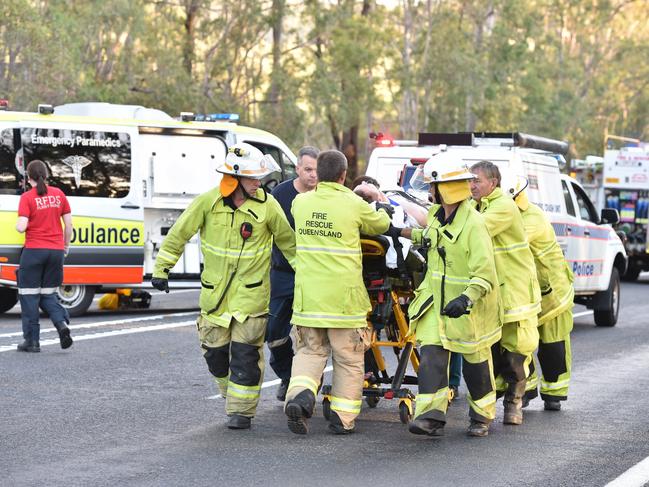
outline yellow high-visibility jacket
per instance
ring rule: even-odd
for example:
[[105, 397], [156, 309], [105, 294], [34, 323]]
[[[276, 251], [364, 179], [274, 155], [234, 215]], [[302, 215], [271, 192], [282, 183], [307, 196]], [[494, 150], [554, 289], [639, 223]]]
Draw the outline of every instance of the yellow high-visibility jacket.
[[574, 292], [573, 284], [574, 276], [564, 257], [563, 253], [557, 241], [553, 227], [546, 214], [538, 206], [528, 203], [521, 213], [530, 248], [534, 258], [537, 276], [542, 296], [541, 311], [539, 315], [539, 326], [544, 324], [573, 306]]
[[[469, 201], [465, 200], [459, 206], [451, 222], [443, 225], [435, 215], [441, 205], [432, 205], [428, 215], [428, 228], [412, 230], [412, 240], [415, 245], [421, 244], [424, 237], [430, 239], [431, 245], [428, 251], [428, 267], [425, 278], [416, 291], [414, 300], [409, 304], [410, 331], [415, 332], [418, 340], [425, 346], [428, 327], [439, 327], [439, 336], [445, 349], [461, 353], [474, 353], [497, 342], [501, 336], [501, 314], [498, 282], [492, 244], [485, 223]], [[456, 318], [440, 315], [446, 304], [461, 294], [467, 296], [472, 302], [469, 314]], [[446, 265], [442, 256], [441, 252], [445, 253]], [[445, 285], [442, 291], [442, 279]]]
[[[166, 278], [183, 252], [186, 243], [199, 231], [204, 264], [201, 279], [202, 286], [199, 301], [202, 316], [210, 322], [227, 328], [233, 317], [240, 323], [250, 316], [259, 316], [267, 313], [270, 293], [269, 277], [271, 249], [273, 240], [292, 265], [295, 255], [295, 245], [294, 234], [279, 203], [270, 194], [264, 203], [248, 199], [236, 210], [225, 204], [220, 189], [216, 188], [195, 198], [174, 224], [159, 250], [156, 260], [153, 277]], [[252, 223], [252, 235], [244, 242], [240, 229], [244, 222]], [[218, 308], [212, 311], [225, 291], [226, 285], [236, 268], [237, 270], [230, 287]], [[259, 188], [255, 198], [264, 200], [264, 192]]]
[[383, 233], [390, 227], [390, 217], [382, 210], [376, 211], [348, 188], [334, 182], [320, 182], [314, 191], [297, 195], [292, 204], [292, 212], [295, 222], [296, 247], [295, 284], [292, 323], [300, 326], [326, 328], [359, 328], [367, 326], [366, 316], [372, 307], [362, 277], [362, 255], [359, 234], [375, 235]]
[[[535, 317], [541, 310], [541, 297], [533, 257], [528, 244], [521, 215], [513, 199], [505, 195], [498, 186], [490, 195], [483, 198], [477, 206], [478, 211], [482, 214], [489, 233], [492, 239], [497, 273], [500, 284], [500, 293], [504, 311], [504, 323], [515, 322]], [[538, 320], [533, 320], [534, 327]]]

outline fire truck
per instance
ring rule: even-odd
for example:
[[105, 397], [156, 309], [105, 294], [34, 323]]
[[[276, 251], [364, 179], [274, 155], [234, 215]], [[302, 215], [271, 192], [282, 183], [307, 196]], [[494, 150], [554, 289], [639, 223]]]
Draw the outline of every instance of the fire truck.
[[[604, 153], [603, 183], [604, 189], [605, 206], [617, 209], [620, 214], [620, 221], [616, 228], [626, 235], [626, 248], [629, 260], [627, 270], [623, 276], [624, 280], [636, 280], [642, 271], [649, 271], [649, 144], [640, 140], [614, 136], [608, 136]], [[623, 147], [614, 147], [615, 142], [623, 142]]]

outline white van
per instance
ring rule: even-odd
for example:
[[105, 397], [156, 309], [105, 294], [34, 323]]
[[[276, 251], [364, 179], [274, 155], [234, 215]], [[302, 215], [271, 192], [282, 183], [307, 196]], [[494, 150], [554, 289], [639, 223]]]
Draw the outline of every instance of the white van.
[[[91, 304], [95, 292], [107, 292], [119, 288], [148, 288], [157, 250], [171, 226], [193, 198], [218, 184], [221, 176], [214, 169], [225, 160], [228, 145], [245, 141], [274, 156], [282, 172], [272, 174], [263, 182], [268, 188], [295, 175], [296, 157], [279, 138], [267, 132], [226, 122], [177, 121], [162, 112], [136, 107], [92, 103], [63, 106], [52, 114], [0, 111], [0, 313], [11, 309], [17, 300], [15, 275], [24, 238], [15, 228], [19, 197], [25, 188], [24, 168], [29, 161], [39, 158], [47, 164], [50, 174], [49, 182], [63, 190], [69, 198], [73, 216], [74, 232], [70, 252], [65, 261], [63, 286], [59, 289], [59, 299], [73, 316], [83, 314]], [[200, 288], [202, 261], [197, 235], [187, 245], [184, 253], [170, 275], [170, 288]], [[52, 112], [51, 107], [45, 107], [42, 112]], [[125, 118], [109, 118], [114, 113]], [[145, 121], [134, 117], [152, 118]], [[68, 113], [83, 113], [79, 117]]]
[[371, 154], [366, 173], [379, 181], [383, 190], [406, 189], [416, 165], [425, 163], [431, 156], [443, 150], [454, 152], [469, 166], [481, 160], [487, 160], [497, 164], [503, 174], [525, 177], [528, 181], [528, 198], [547, 212], [554, 227], [557, 238], [574, 273], [575, 302], [594, 310], [595, 323], [599, 326], [615, 326], [618, 317], [620, 289], [620, 275], [624, 274], [627, 264], [627, 257], [623, 244], [611, 225], [617, 223], [619, 216], [616, 210], [604, 208], [599, 216], [586, 193], [576, 180], [560, 173], [559, 161], [567, 151], [568, 143], [517, 133], [461, 133], [457, 134], [419, 134], [419, 141], [399, 141], [395, 143], [379, 136], [378, 145]]

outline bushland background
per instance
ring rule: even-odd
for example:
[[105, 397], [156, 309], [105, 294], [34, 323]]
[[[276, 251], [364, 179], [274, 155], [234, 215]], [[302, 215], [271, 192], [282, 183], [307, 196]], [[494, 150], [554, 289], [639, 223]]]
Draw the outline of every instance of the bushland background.
[[398, 138], [415, 138], [418, 131], [522, 131], [571, 141], [571, 157], [601, 154], [606, 134], [648, 139], [649, 124], [649, 0], [361, 0], [261, 0], [1, 0], [0, 5], [0, 98], [7, 98], [12, 109], [33, 111], [38, 103], [93, 101], [146, 105], [177, 115], [180, 111], [240, 113], [241, 123], [271, 130], [295, 148], [306, 143], [325, 148], [339, 148], [349, 156], [353, 172], [361, 170], [371, 148], [368, 132], [380, 131]]

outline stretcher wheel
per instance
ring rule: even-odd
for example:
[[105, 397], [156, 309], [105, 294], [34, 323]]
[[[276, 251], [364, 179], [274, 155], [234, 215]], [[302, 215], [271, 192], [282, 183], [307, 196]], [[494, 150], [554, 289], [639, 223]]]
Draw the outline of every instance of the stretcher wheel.
[[404, 424], [408, 424], [412, 418], [412, 414], [409, 407], [407, 403], [403, 402], [402, 401], [399, 405], [399, 415], [400, 421]]
[[323, 415], [326, 420], [330, 420], [331, 412], [331, 403], [329, 399], [328, 398], [324, 398], [322, 402], [322, 409]]
[[377, 396], [368, 396], [364, 398], [366, 403], [370, 408], [376, 408], [380, 400], [381, 399]]

